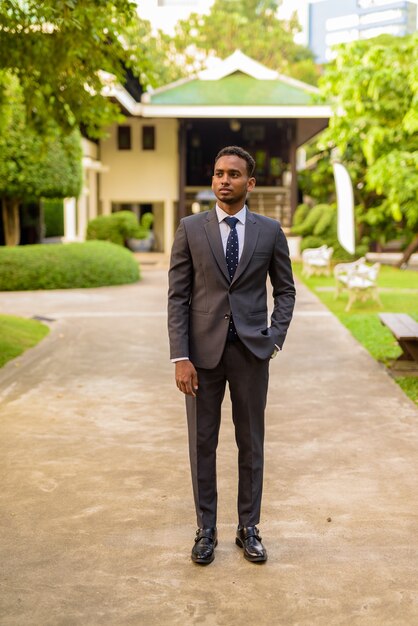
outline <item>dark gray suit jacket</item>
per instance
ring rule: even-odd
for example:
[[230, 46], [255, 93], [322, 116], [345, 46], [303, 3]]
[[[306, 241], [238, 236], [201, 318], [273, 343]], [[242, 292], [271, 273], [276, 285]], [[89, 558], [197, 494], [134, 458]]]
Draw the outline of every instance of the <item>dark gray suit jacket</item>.
[[[169, 274], [168, 319], [171, 358], [188, 357], [196, 367], [212, 369], [219, 363], [225, 346], [230, 316], [232, 314], [239, 337], [249, 350], [260, 359], [268, 359], [272, 354], [276, 345], [282, 347], [292, 316], [295, 298], [295, 291], [286, 239], [278, 221], [247, 211], [244, 247], [234, 278], [230, 283], [220, 232], [216, 209], [212, 210], [183, 218], [178, 228], [172, 250]], [[273, 290], [273, 308], [270, 326], [268, 320], [266, 280], [269, 275]]]

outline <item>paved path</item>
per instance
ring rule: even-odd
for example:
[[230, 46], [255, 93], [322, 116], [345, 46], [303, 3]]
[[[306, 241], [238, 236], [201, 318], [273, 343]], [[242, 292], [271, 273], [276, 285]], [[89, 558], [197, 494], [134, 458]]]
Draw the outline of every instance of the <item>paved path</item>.
[[219, 453], [219, 545], [214, 563], [205, 568], [193, 565], [189, 558], [195, 527], [189, 471], [183, 401], [174, 384], [172, 366], [168, 360], [165, 311], [166, 271], [149, 267], [138, 285], [88, 290], [0, 294], [0, 312], [52, 317], [50, 337], [0, 371], [0, 463], [2, 474], [0, 526], [0, 624], [6, 626], [173, 626], [295, 625], [300, 626], [410, 626], [418, 624], [418, 411], [380, 366], [360, 347], [341, 324], [303, 287], [299, 287], [297, 311], [283, 353], [272, 362], [267, 424], [266, 469], [262, 530], [270, 561], [260, 567], [246, 562], [235, 544], [236, 458], [229, 404], [225, 406]]

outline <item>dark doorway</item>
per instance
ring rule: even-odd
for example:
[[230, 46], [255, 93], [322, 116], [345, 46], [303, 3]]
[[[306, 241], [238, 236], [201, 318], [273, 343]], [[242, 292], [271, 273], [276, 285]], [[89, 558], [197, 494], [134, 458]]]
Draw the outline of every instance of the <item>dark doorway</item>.
[[42, 226], [41, 211], [39, 202], [32, 202], [30, 203], [23, 203], [20, 208], [20, 218], [21, 232], [20, 245], [28, 245], [37, 244], [41, 242]]
[[223, 147], [229, 145], [238, 145], [249, 151], [256, 160], [256, 170], [257, 186], [276, 186], [282, 184], [282, 175], [290, 161], [290, 145], [294, 122], [289, 120], [228, 119], [202, 120], [189, 120], [186, 124], [186, 186], [209, 186], [211, 180], [214, 159], [218, 151]]

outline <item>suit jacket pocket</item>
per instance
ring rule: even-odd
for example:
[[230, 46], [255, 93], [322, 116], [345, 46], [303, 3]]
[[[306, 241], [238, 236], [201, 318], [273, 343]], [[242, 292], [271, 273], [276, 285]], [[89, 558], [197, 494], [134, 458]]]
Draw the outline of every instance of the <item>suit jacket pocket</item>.
[[198, 309], [200, 308], [195, 308], [191, 307], [190, 310], [191, 314], [193, 315], [202, 316], [200, 315], [205, 316], [209, 315], [209, 312], [204, 310]]
[[271, 257], [271, 252], [269, 251], [256, 251], [253, 253], [253, 257], [262, 257], [267, 258]]

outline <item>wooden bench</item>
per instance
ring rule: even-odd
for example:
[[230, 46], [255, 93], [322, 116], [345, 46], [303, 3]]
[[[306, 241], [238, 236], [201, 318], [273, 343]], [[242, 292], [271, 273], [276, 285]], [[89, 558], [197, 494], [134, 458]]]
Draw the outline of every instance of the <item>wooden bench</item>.
[[348, 302], [345, 311], [349, 311], [352, 305], [356, 300], [363, 301], [372, 298], [382, 307], [378, 293], [377, 280], [380, 268], [380, 264], [376, 263], [370, 266], [365, 263], [364, 256], [356, 261], [351, 263], [341, 263], [336, 265], [334, 269], [335, 285], [335, 299], [339, 296], [342, 291], [347, 291], [349, 296]]
[[314, 275], [319, 275], [324, 274], [329, 276], [331, 271], [331, 259], [334, 249], [325, 245], [315, 248], [306, 248], [302, 253], [302, 259], [303, 265], [302, 274], [307, 277]]
[[418, 364], [418, 322], [417, 322], [407, 314], [395, 313], [380, 313], [379, 316], [381, 322], [389, 329], [396, 339], [403, 353], [398, 357], [397, 361], [413, 361]]

